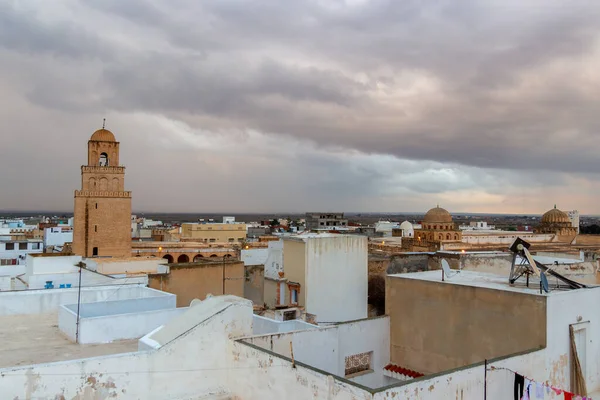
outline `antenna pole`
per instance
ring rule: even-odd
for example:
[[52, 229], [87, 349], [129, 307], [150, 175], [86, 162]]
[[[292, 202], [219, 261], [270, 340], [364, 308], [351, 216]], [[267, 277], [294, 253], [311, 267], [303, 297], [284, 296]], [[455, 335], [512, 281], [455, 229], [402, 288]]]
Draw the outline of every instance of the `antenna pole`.
[[105, 124], [106, 118], [103, 118], [103, 122], [102, 129], [105, 129]]
[[79, 273], [78, 294], [77, 312], [76, 327], [76, 343], [79, 343], [79, 335], [80, 315], [80, 304], [81, 288], [81, 284], [82, 268], [83, 262], [80, 261], [78, 264], [79, 269]]
[[485, 366], [484, 375], [484, 400], [488, 399], [487, 398], [487, 369], [488, 363], [487, 359], [485, 359], [484, 368]]

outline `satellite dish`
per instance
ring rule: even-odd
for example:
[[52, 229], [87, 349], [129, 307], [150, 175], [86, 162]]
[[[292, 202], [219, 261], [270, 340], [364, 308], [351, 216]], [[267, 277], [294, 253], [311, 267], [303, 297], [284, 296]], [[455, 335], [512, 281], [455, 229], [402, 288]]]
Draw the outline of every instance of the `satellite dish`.
[[441, 265], [444, 273], [447, 278], [450, 278], [459, 273], [460, 271], [455, 270], [451, 270], [449, 265], [446, 259], [442, 259], [441, 261]]
[[540, 272], [540, 279], [541, 285], [543, 289], [546, 293], [549, 293], [549, 286], [548, 281], [545, 275], [541, 270]]

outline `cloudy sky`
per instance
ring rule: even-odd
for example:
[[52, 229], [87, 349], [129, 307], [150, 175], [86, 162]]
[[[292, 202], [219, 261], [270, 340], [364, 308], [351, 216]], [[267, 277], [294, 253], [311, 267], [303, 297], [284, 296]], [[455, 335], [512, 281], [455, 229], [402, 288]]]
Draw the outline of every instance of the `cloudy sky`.
[[0, 0], [0, 209], [72, 210], [73, 190], [80, 187], [79, 168], [86, 160], [86, 142], [104, 118], [121, 143], [121, 163], [127, 167], [126, 186], [133, 191], [134, 211], [193, 212], [248, 212], [325, 210], [385, 212], [424, 211], [437, 203], [454, 212], [541, 213], [555, 205], [587, 214], [600, 213], [600, 5], [597, 0], [431, 0], [269, 0]]

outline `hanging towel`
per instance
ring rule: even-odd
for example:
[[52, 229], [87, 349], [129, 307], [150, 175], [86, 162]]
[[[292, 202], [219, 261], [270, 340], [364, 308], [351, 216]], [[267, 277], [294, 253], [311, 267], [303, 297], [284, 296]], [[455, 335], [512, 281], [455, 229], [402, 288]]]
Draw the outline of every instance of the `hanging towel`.
[[573, 393], [567, 392], [565, 390], [564, 395], [564, 400], [573, 400]]
[[536, 383], [536, 398], [539, 399], [544, 399], [544, 388], [542, 384], [540, 383]]
[[521, 400], [523, 396], [524, 388], [524, 378], [522, 375], [515, 373], [514, 386], [514, 400]]
[[556, 394], [562, 394], [563, 392], [562, 390], [558, 388], [552, 387], [552, 389], [555, 393]]
[[531, 381], [528, 379], [524, 379], [524, 388], [525, 386], [524, 394], [522, 398], [524, 400], [530, 400], [530, 393]]

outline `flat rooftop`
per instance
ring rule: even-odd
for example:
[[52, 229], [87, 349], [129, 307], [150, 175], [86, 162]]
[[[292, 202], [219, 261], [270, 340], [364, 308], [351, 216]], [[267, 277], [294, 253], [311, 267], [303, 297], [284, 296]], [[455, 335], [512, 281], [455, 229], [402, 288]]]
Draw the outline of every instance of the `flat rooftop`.
[[106, 344], [93, 344], [81, 345], [71, 342], [60, 331], [58, 327], [58, 317], [56, 313], [23, 315], [0, 316], [0, 339], [1, 347], [0, 368], [19, 366], [92, 357], [111, 354], [133, 352], [138, 350], [137, 339], [131, 340], [124, 340]]
[[442, 284], [448, 284], [459, 285], [515, 292], [541, 296], [547, 296], [553, 293], [568, 291], [569, 289], [562, 288], [556, 289], [556, 278], [548, 276], [550, 289], [550, 293], [546, 293], [540, 294], [540, 280], [534, 277], [530, 277], [529, 287], [526, 286], [526, 281], [524, 277], [519, 278], [514, 285], [510, 285], [508, 281], [508, 276], [479, 272], [463, 270], [449, 278], [446, 276], [442, 282], [442, 270], [433, 270], [429, 271], [387, 275], [392, 278], [405, 279], [410, 279], [435, 282]]

